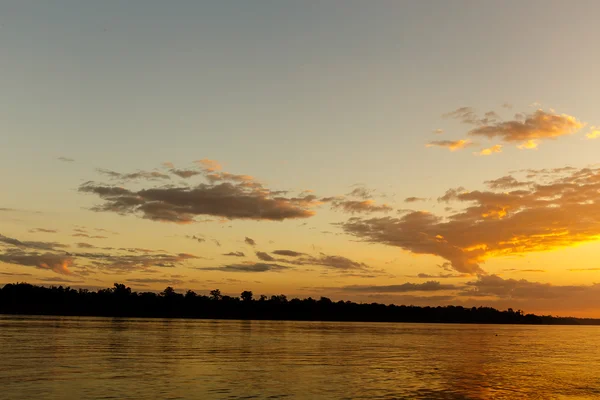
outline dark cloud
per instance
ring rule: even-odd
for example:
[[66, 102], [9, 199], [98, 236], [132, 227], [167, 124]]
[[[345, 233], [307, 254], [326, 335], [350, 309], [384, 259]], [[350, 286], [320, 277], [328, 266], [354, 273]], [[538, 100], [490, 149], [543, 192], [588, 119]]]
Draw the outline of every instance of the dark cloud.
[[48, 270], [61, 274], [67, 275], [71, 274], [69, 267], [73, 265], [73, 258], [67, 255], [57, 254], [48, 252], [44, 253], [32, 252], [28, 252], [20, 250], [10, 250], [0, 255], [0, 262], [25, 266], [31, 266], [39, 269]]
[[470, 276], [469, 274], [441, 274], [435, 275], [423, 273], [419, 273], [416, 277], [421, 278], [438, 279], [459, 278], [464, 278]]
[[243, 252], [239, 251], [235, 252], [231, 252], [223, 254], [221, 255], [226, 256], [243, 257], [245, 257], [245, 254]]
[[320, 204], [313, 195], [299, 198], [287, 198], [279, 196], [261, 186], [247, 186], [242, 183], [234, 184], [228, 182], [212, 185], [200, 184], [192, 188], [188, 187], [164, 187], [131, 191], [127, 189], [118, 187], [97, 185], [90, 181], [80, 186], [79, 191], [94, 194], [104, 199], [104, 203], [93, 208], [94, 211], [114, 212], [121, 214], [140, 214], [143, 218], [159, 221], [179, 223], [193, 223], [196, 216], [209, 215], [232, 219], [269, 220], [280, 220], [311, 217], [315, 213], [309, 209]]
[[428, 200], [426, 198], [418, 197], [408, 197], [404, 199], [404, 202], [410, 203], [424, 201]]
[[0, 243], [2, 243], [18, 247], [24, 249], [47, 250], [52, 250], [68, 248], [70, 246], [55, 242], [29, 241], [21, 241], [17, 239], [4, 236], [0, 234]]
[[88, 243], [80, 242], [76, 244], [78, 248], [85, 248], [89, 249], [91, 248], [95, 248], [97, 247], [93, 245]]
[[158, 171], [139, 171], [132, 173], [120, 173], [113, 171], [105, 169], [100, 168], [96, 170], [101, 174], [105, 175], [112, 179], [125, 181], [132, 180], [138, 180], [143, 179], [148, 180], [152, 180], [171, 179], [168, 175]]
[[0, 275], [5, 276], [32, 276], [32, 274], [26, 273], [20, 273], [6, 272], [0, 271]]
[[485, 181], [484, 183], [491, 189], [512, 189], [522, 187], [527, 187], [533, 184], [535, 182], [527, 181], [519, 181], [512, 176], [508, 175], [494, 180]]
[[363, 199], [370, 199], [372, 196], [373, 191], [368, 189], [365, 187], [360, 186], [354, 189], [349, 193], [346, 195], [353, 197], [355, 197]]
[[203, 237], [198, 236], [194, 235], [186, 235], [186, 238], [194, 240], [198, 242], [198, 243], [202, 243], [206, 241], [207, 240]]
[[184, 281], [180, 279], [166, 278], [155, 278], [157, 279], [149, 278], [131, 278], [133, 279], [128, 279], [124, 280], [128, 283], [141, 284], [157, 284], [176, 285], [180, 285], [184, 283]]
[[256, 251], [256, 255], [260, 260], [264, 261], [268, 261], [270, 262], [272, 261], [276, 261], [275, 258], [274, 258], [267, 253], [265, 252], [258, 251], [257, 253]]
[[114, 273], [121, 273], [139, 270], [147, 270], [154, 267], [170, 268], [182, 266], [188, 261], [201, 258], [192, 254], [182, 253], [177, 254], [155, 253], [127, 254], [95, 253], [75, 253], [72, 256], [78, 259], [86, 260], [91, 266]]
[[376, 285], [355, 285], [342, 287], [341, 289], [345, 291], [381, 293], [395, 293], [418, 292], [423, 291], [430, 292], [434, 291], [451, 290], [457, 289], [456, 285], [442, 284], [437, 281], [428, 281], [424, 283], [407, 283], [395, 285], [384, 285], [380, 286]]
[[172, 169], [169, 171], [173, 174], [185, 179], [190, 178], [194, 176], [200, 175], [201, 173], [200, 171], [192, 170], [188, 170]]
[[86, 233], [77, 233], [70, 235], [73, 237], [82, 237], [96, 239], [107, 239], [107, 237], [106, 236], [98, 235], [90, 235]]
[[332, 201], [332, 209], [338, 209], [344, 212], [353, 214], [356, 213], [384, 212], [389, 212], [393, 208], [386, 204], [378, 205], [377, 206], [373, 200], [353, 201], [355, 200], [341, 200], [337, 201]]
[[249, 245], [254, 246], [256, 245], [255, 239], [254, 241], [252, 238], [246, 237], [245, 238], [244, 242]]
[[282, 256], [297, 257], [305, 254], [303, 253], [302, 253], [290, 250], [276, 250], [271, 253]]
[[66, 157], [60, 156], [62, 157], [58, 157], [57, 159], [64, 162], [72, 162], [76, 161], [72, 158]]
[[204, 270], [210, 270], [228, 272], [270, 272], [268, 271], [278, 272], [291, 269], [291, 267], [281, 265], [277, 264], [265, 263], [249, 263], [247, 264], [236, 264], [226, 265], [221, 267], [207, 268], [198, 268]]
[[598, 295], [600, 295], [600, 284], [589, 286], [575, 285], [557, 286], [547, 283], [532, 282], [523, 279], [519, 280], [513, 279], [504, 279], [496, 275], [479, 275], [477, 281], [467, 282], [467, 288], [460, 293], [462, 296], [476, 296], [481, 297], [490, 296], [502, 298], [525, 299], [558, 299], [556, 298], [575, 296], [591, 289]]
[[81, 279], [69, 279], [61, 277], [35, 277], [35, 280], [47, 283], [63, 284], [78, 283], [82, 283], [85, 281]]
[[52, 229], [39, 228], [35, 228], [28, 231], [31, 233], [56, 233], [59, 231]]

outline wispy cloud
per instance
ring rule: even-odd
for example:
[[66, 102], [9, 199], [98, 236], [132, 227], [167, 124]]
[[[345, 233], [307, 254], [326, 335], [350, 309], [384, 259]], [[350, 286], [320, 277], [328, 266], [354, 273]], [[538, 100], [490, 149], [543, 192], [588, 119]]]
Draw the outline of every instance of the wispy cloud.
[[487, 156], [491, 155], [495, 153], [500, 153], [502, 152], [502, 148], [503, 146], [498, 144], [490, 147], [489, 148], [485, 148], [478, 152], [474, 153], [475, 154], [481, 156]]
[[437, 281], [430, 281], [422, 283], [409, 283], [411, 282], [395, 285], [355, 285], [342, 287], [341, 289], [345, 291], [360, 292], [385, 293], [395, 293], [418, 292], [427, 292], [451, 290], [457, 289], [456, 285], [442, 284]]
[[455, 151], [469, 147], [477, 146], [477, 144], [465, 139], [459, 140], [451, 141], [453, 140], [447, 140], [433, 141], [426, 144], [426, 147], [441, 147], [446, 148], [451, 151]]
[[241, 264], [232, 264], [219, 267], [212, 267], [198, 268], [204, 270], [209, 270], [227, 272], [246, 272], [250, 273], [271, 272], [278, 272], [291, 269], [291, 267], [281, 265], [277, 264], [267, 263], [243, 263]]
[[377, 205], [374, 200], [364, 200], [360, 201], [354, 200], [341, 200], [337, 201], [332, 201], [332, 208], [351, 214], [360, 213], [383, 212], [388, 212], [392, 210], [392, 207], [386, 204]]
[[235, 252], [231, 252], [222, 254], [224, 256], [242, 257], [245, 257], [245, 254], [243, 252], [239, 251]]
[[411, 203], [424, 201], [428, 200], [426, 198], [418, 197], [408, 197], [404, 199], [404, 202], [409, 203]]

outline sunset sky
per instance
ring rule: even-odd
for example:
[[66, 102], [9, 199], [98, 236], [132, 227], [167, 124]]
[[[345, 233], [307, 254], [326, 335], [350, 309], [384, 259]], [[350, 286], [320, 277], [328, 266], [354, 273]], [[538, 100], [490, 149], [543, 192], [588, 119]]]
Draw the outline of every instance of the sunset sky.
[[0, 283], [22, 282], [95, 288], [122, 282], [138, 291], [160, 291], [167, 286], [204, 293], [216, 288], [236, 297], [243, 290], [269, 294], [403, 304], [512, 307], [535, 313], [600, 317], [600, 118], [598, 114], [600, 5], [597, 1], [502, 1], [304, 1], [31, 1], [15, 0], [0, 3], [0, 156], [2, 188], [0, 199]]

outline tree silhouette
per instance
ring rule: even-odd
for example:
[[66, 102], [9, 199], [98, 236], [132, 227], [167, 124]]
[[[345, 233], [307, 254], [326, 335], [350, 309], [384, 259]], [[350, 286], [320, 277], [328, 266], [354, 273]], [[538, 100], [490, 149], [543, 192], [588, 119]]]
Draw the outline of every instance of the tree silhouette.
[[246, 302], [251, 302], [253, 299], [253, 295], [252, 291], [243, 291], [240, 296], [243, 301]]
[[222, 299], [222, 295], [220, 290], [219, 289], [215, 289], [211, 291], [210, 290], [210, 295], [213, 300], [220, 300]]
[[184, 295], [176, 292], [173, 287], [167, 287], [159, 294], [151, 292], [136, 293], [123, 284], [115, 283], [112, 288], [93, 291], [60, 286], [43, 287], [25, 283], [7, 284], [0, 289], [0, 314], [68, 315], [126, 317], [163, 317], [277, 320], [311, 320], [336, 321], [468, 323], [525, 324], [590, 324], [600, 325], [600, 319], [582, 319], [524, 314], [522, 310], [509, 309], [503, 312], [490, 307], [469, 307], [455, 306], [421, 307], [409, 305], [389, 305], [374, 303], [357, 303], [342, 300], [335, 302], [325, 296], [317, 300], [309, 297], [304, 299], [294, 298], [290, 300], [284, 295], [260, 296], [258, 301], [253, 301], [253, 292], [244, 290], [239, 297], [224, 296], [219, 289], [211, 290], [209, 296], [199, 295], [189, 289]]

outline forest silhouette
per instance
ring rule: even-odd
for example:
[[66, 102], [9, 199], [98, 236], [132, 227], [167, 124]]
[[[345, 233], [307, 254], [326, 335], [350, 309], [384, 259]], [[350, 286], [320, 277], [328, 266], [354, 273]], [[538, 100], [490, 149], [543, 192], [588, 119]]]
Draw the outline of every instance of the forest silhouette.
[[199, 295], [189, 289], [184, 295], [177, 292], [170, 286], [160, 293], [148, 292], [136, 293], [124, 284], [115, 283], [113, 287], [96, 291], [59, 286], [44, 287], [25, 283], [5, 284], [0, 291], [0, 314], [126, 317], [228, 319], [335, 321], [395, 322], [514, 324], [549, 324], [600, 325], [600, 319], [561, 317], [545, 315], [524, 314], [521, 310], [510, 309], [502, 311], [489, 307], [440, 306], [436, 307], [371, 303], [357, 303], [349, 301], [333, 301], [327, 297], [298, 299], [288, 299], [286, 295], [260, 296], [256, 299], [252, 291], [243, 291], [239, 297], [223, 295], [219, 289], [212, 290], [209, 295]]

